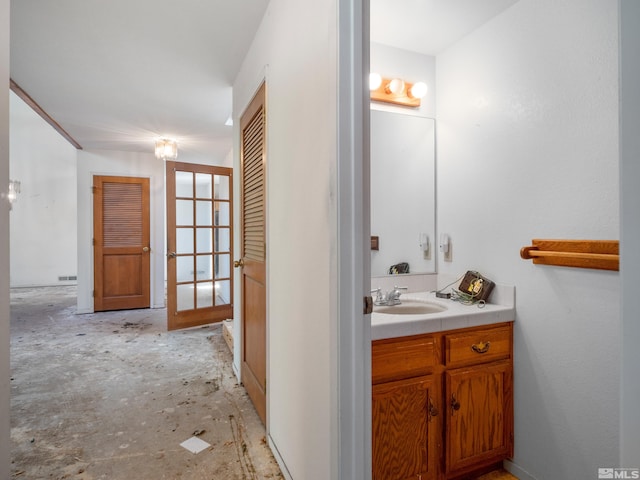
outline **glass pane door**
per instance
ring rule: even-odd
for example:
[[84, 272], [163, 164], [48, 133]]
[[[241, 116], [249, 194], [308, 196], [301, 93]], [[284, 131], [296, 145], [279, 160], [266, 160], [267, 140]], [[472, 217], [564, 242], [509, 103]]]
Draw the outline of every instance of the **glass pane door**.
[[175, 164], [174, 171], [170, 172], [168, 163], [167, 182], [172, 181], [174, 185], [167, 185], [175, 191], [175, 197], [167, 198], [168, 202], [173, 202], [172, 208], [168, 204], [168, 262], [175, 261], [175, 269], [170, 262], [168, 267], [168, 307], [173, 308], [169, 315], [190, 319], [189, 324], [201, 312], [202, 323], [209, 323], [231, 317], [233, 300], [232, 291], [232, 224], [231, 169], [198, 165]]

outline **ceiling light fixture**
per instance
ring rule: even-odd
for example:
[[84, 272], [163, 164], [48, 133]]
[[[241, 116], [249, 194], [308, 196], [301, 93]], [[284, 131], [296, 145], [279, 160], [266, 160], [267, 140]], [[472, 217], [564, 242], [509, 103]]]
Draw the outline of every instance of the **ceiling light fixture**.
[[370, 96], [371, 100], [405, 106], [412, 107], [419, 107], [421, 104], [421, 100], [426, 95], [428, 88], [425, 82], [409, 83], [400, 78], [385, 78], [376, 73], [370, 73]]
[[166, 161], [169, 160], [175, 160], [177, 157], [177, 143], [175, 140], [166, 138], [160, 138], [156, 140], [155, 147], [155, 154], [156, 158]]

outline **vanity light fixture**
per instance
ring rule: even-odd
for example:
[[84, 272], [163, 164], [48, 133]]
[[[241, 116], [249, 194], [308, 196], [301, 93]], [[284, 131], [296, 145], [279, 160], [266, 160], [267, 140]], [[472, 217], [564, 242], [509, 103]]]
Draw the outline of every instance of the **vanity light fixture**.
[[175, 140], [166, 138], [160, 138], [156, 140], [155, 147], [155, 154], [156, 158], [166, 161], [169, 160], [175, 160], [177, 157], [177, 143]]
[[405, 106], [412, 107], [419, 107], [421, 103], [421, 99], [426, 95], [428, 88], [425, 82], [409, 83], [400, 78], [385, 78], [376, 73], [371, 73], [369, 78], [370, 94], [371, 100]]

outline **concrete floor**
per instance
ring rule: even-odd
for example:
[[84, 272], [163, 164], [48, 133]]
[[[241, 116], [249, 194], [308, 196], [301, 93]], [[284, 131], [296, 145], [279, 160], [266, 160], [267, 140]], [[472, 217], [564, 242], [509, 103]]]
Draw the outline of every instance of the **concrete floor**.
[[[75, 315], [75, 287], [49, 287], [11, 290], [11, 411], [12, 479], [128, 479], [274, 479], [283, 478], [265, 441], [265, 431], [242, 386], [238, 385], [231, 369], [231, 355], [222, 337], [220, 325], [175, 332], [166, 332], [166, 310], [139, 310]], [[186, 450], [179, 444], [194, 436], [212, 445], [197, 455]]]

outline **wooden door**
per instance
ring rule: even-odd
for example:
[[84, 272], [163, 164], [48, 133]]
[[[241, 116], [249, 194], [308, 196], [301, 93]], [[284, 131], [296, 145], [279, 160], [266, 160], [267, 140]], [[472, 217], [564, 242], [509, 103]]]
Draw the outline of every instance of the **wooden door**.
[[241, 135], [241, 259], [234, 264], [241, 269], [242, 352], [241, 373], [242, 381], [262, 421], [266, 424], [266, 403], [267, 381], [266, 356], [266, 251], [265, 228], [265, 178], [266, 156], [265, 141], [266, 135], [265, 94], [264, 83], [242, 116], [240, 121]]
[[167, 323], [170, 330], [207, 324], [233, 318], [233, 272], [231, 268], [232, 250], [232, 168], [172, 162], [167, 162], [166, 171], [167, 215]]
[[512, 413], [513, 407], [512, 398], [512, 367], [510, 362], [498, 362], [445, 372], [446, 380], [447, 423], [446, 440], [446, 472], [460, 472], [469, 467], [476, 467], [496, 462], [512, 454]]
[[94, 311], [101, 311], [125, 309], [146, 308], [150, 307], [150, 241], [149, 178], [93, 176], [94, 248]]
[[372, 388], [372, 438], [373, 480], [427, 480], [437, 478], [438, 466], [438, 432], [440, 432], [438, 390], [435, 386], [434, 376], [430, 375], [392, 382], [376, 384]]

